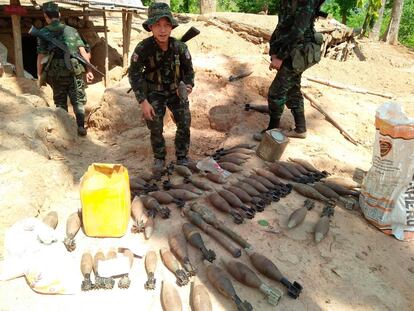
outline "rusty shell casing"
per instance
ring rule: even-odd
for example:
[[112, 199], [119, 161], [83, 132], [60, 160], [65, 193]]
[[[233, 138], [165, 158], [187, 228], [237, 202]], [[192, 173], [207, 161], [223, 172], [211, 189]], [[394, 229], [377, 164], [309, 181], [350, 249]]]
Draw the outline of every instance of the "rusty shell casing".
[[155, 221], [154, 218], [150, 217], [148, 217], [147, 222], [146, 220], [144, 231], [144, 235], [146, 239], [150, 239], [153, 234], [155, 225]]
[[254, 179], [263, 184], [266, 188], [271, 189], [275, 189], [275, 185], [267, 179], [264, 177], [256, 174], [252, 174], [248, 177]]
[[177, 173], [178, 174], [183, 177], [190, 177], [192, 176], [192, 172], [191, 171], [188, 167], [181, 165], [175, 165], [174, 168]]
[[206, 182], [198, 180], [192, 179], [189, 181], [196, 187], [200, 189], [206, 191], [210, 191], [214, 189]]
[[212, 226], [211, 225], [207, 225], [205, 232], [210, 236], [220, 243], [224, 249], [225, 248], [234, 258], [237, 258], [241, 256], [241, 249], [235, 246], [231, 240], [224, 235], [218, 231]]
[[320, 174], [321, 172], [321, 171], [317, 169], [314, 165], [307, 161], [302, 159], [296, 158], [289, 158], [290, 161], [294, 162], [299, 164], [307, 170], [311, 172], [317, 173]]
[[66, 236], [63, 242], [65, 246], [69, 252], [75, 250], [76, 246], [75, 239], [74, 239], [79, 230], [81, 226], [81, 219], [78, 212], [75, 212], [70, 215], [67, 220], [66, 227]]
[[359, 191], [353, 190], [348, 189], [335, 183], [324, 180], [324, 184], [336, 192], [341, 195], [353, 195], [351, 196], [359, 197]]
[[58, 222], [58, 215], [56, 211], [50, 211], [43, 219], [42, 221], [47, 225], [53, 229], [56, 229]]
[[162, 260], [162, 261], [167, 268], [176, 276], [178, 285], [181, 286], [188, 284], [189, 280], [189, 279], [185, 271], [181, 269], [178, 262], [174, 256], [167, 248], [164, 247], [160, 249], [160, 252]]
[[335, 199], [339, 199], [339, 194], [321, 182], [315, 182], [313, 185], [314, 188], [325, 197]]
[[243, 171], [244, 169], [240, 166], [236, 164], [229, 162], [221, 162], [220, 165], [221, 168], [228, 171], [232, 173], [235, 173]]
[[144, 288], [148, 290], [152, 290], [155, 289], [155, 285], [156, 281], [155, 277], [155, 273], [157, 262], [157, 256], [155, 252], [156, 251], [148, 251], [145, 257], [145, 267], [147, 274], [148, 278], [144, 286]]
[[204, 285], [200, 284], [194, 285], [194, 281], [191, 284], [191, 289], [190, 304], [193, 311], [213, 311], [212, 306], [209, 294], [207, 289]]
[[255, 151], [250, 149], [251, 148], [236, 147], [238, 148], [231, 148], [222, 152], [225, 154], [234, 153], [238, 153], [247, 155], [251, 155], [255, 154]]
[[147, 185], [147, 181], [144, 178], [137, 176], [133, 177], [130, 177], [130, 184], [138, 184], [143, 186]]
[[360, 184], [356, 182], [349, 178], [337, 177], [331, 176], [324, 179], [325, 181], [339, 185], [343, 187], [351, 190], [356, 188], [360, 188], [361, 186]]
[[328, 216], [322, 216], [316, 224], [314, 230], [314, 234], [315, 242], [318, 243], [323, 240], [326, 236], [328, 232], [330, 227], [330, 223], [329, 218]]
[[230, 212], [232, 209], [232, 208], [227, 201], [216, 192], [214, 192], [207, 196], [210, 203], [217, 209], [223, 212], [230, 213]]
[[169, 204], [174, 202], [175, 198], [168, 193], [164, 191], [155, 191], [150, 193], [150, 196], [154, 197], [160, 204]]
[[197, 165], [197, 162], [193, 161], [190, 160], [188, 163], [188, 167], [191, 171], [195, 173], [199, 173], [200, 172], [200, 168], [199, 170], [196, 165]]
[[219, 158], [217, 162], [220, 164], [222, 162], [229, 162], [237, 165], [241, 165], [245, 163], [247, 161], [242, 159], [234, 157], [230, 154]]
[[317, 191], [317, 190], [312, 187], [308, 185], [304, 184], [293, 183], [293, 187], [297, 192], [306, 197], [310, 198], [324, 202], [328, 202], [330, 200], [324, 196]]
[[141, 197], [144, 207], [148, 210], [157, 210], [157, 211], [162, 208], [161, 207], [159, 203], [154, 197], [147, 195], [148, 196], [143, 196]]
[[229, 191], [233, 193], [244, 203], [248, 203], [252, 201], [252, 197], [246, 192], [242, 189], [238, 187], [234, 186], [225, 186], [224, 189]]
[[164, 311], [182, 311], [182, 303], [178, 292], [174, 285], [168, 282], [164, 281], [162, 281], [161, 297], [161, 301], [162, 307]]
[[241, 207], [243, 206], [243, 202], [233, 193], [227, 190], [223, 189], [218, 191], [218, 194], [222, 197], [232, 206], [237, 207]]
[[251, 158], [251, 156], [250, 155], [233, 151], [228, 153], [221, 157], [224, 158], [228, 156], [232, 156], [230, 157], [237, 158], [243, 160], [247, 160]]
[[290, 172], [293, 176], [298, 177], [303, 177], [303, 174], [298, 170], [294, 164], [287, 162], [282, 161], [278, 161], [275, 163], [283, 167]]
[[178, 234], [170, 234], [168, 238], [168, 242], [171, 250], [184, 268], [188, 273], [188, 274], [192, 276], [196, 274], [196, 270], [191, 263], [189, 258], [187, 244], [185, 239], [182, 235]]
[[258, 191], [262, 193], [270, 191], [269, 190], [269, 188], [265, 187], [263, 184], [256, 180], [252, 178], [246, 177], [247, 178], [243, 178], [242, 182], [246, 183], [250, 185], [256, 189]]
[[137, 196], [135, 196], [131, 204], [131, 213], [134, 223], [134, 225], [131, 231], [135, 233], [144, 231], [144, 222], [143, 217], [144, 219], [145, 208], [141, 198]]
[[259, 169], [255, 168], [257, 169], [253, 169], [254, 172], [258, 174], [258, 175], [268, 179], [271, 182], [276, 185], [280, 185], [283, 184], [277, 176], [271, 172], [267, 170], [263, 169]]
[[204, 194], [203, 193], [203, 191], [202, 191], [198, 188], [191, 184], [172, 184], [172, 189], [183, 189], [194, 193], [198, 195]]
[[[246, 149], [252, 149], [256, 147], [256, 144], [242, 143], [238, 144], [236, 144], [236, 145], [225, 149], [224, 152], [237, 149], [239, 148]], [[252, 152], [255, 153], [255, 151]]]
[[301, 224], [304, 220], [307, 214], [308, 210], [306, 207], [301, 207], [292, 212], [292, 213], [289, 217], [288, 223], [287, 226], [290, 230], [291, 229]]
[[171, 189], [166, 192], [175, 198], [178, 199], [180, 199], [186, 201], [197, 199], [200, 196], [190, 191], [182, 189]]
[[294, 180], [295, 178], [295, 177], [291, 172], [281, 165], [276, 163], [276, 164], [269, 165], [269, 170], [277, 176], [282, 178], [290, 180]]
[[206, 176], [210, 181], [220, 184], [222, 184], [226, 183], [226, 179], [221, 175], [212, 173], [207, 173]]
[[283, 276], [282, 274], [275, 264], [265, 256], [255, 252], [250, 252], [252, 253], [248, 254], [251, 262], [254, 267], [261, 273], [269, 278], [280, 282], [282, 280]]
[[216, 255], [213, 250], [208, 250], [205, 245], [201, 235], [197, 230], [195, 226], [189, 223], [184, 223], [182, 227], [182, 230], [186, 239], [189, 243], [191, 245], [196, 248], [197, 248], [201, 251], [203, 255], [203, 259], [210, 261], [208, 262], [212, 262], [216, 259]]
[[260, 192], [258, 191], [252, 186], [244, 182], [238, 181], [233, 185], [240, 188], [246, 192], [251, 196], [260, 196]]
[[84, 277], [84, 280], [82, 281], [81, 288], [82, 291], [87, 291], [92, 289], [93, 285], [90, 279], [90, 276], [92, 272], [93, 268], [93, 260], [92, 256], [89, 252], [85, 252], [82, 256], [81, 261], [81, 272]]
[[298, 170], [302, 175], [307, 175], [313, 172], [308, 170], [305, 167], [300, 164], [296, 162], [292, 162], [294, 161], [290, 162], [282, 162], [284, 163], [291, 166], [295, 167], [297, 171]]
[[269, 114], [269, 109], [268, 105], [260, 105], [250, 104], [246, 104], [245, 109], [247, 111], [252, 110], [260, 113]]

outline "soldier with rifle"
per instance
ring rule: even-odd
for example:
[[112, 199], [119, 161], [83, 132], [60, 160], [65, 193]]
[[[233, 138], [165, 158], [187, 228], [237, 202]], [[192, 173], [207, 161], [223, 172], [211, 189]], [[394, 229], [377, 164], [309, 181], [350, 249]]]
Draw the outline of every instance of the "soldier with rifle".
[[[37, 57], [37, 72], [40, 86], [44, 85], [46, 81], [52, 87], [55, 106], [68, 111], [67, 98], [69, 96], [76, 118], [78, 136], [86, 136], [87, 132], [85, 128], [85, 113], [84, 106], [86, 102], [85, 83], [83, 76], [85, 72], [85, 65], [90, 65], [90, 53], [86, 51], [86, 46], [79, 35], [77, 30], [60, 22], [60, 14], [58, 6], [55, 2], [45, 2], [42, 7], [45, 19], [48, 25], [40, 30], [33, 28], [28, 32], [38, 38]], [[89, 84], [95, 78], [91, 70], [91, 66], [86, 66], [86, 80]]]
[[306, 138], [306, 123], [304, 111], [304, 103], [303, 96], [301, 92], [301, 78], [302, 74], [306, 69], [319, 62], [321, 55], [321, 45], [324, 39], [320, 33], [315, 32], [314, 26], [314, 22], [317, 17], [325, 17], [328, 15], [319, 10], [325, 0], [281, 0], [278, 18], [278, 24], [270, 39], [270, 49], [269, 54], [271, 59], [269, 69], [277, 69], [277, 74], [268, 91], [268, 101], [270, 120], [267, 128], [253, 136], [255, 140], [261, 140], [264, 131], [280, 127], [280, 121], [285, 105], [290, 109], [295, 121], [295, 128], [289, 131], [285, 131], [286, 136], [297, 138]]
[[171, 31], [179, 25], [173, 17], [169, 6], [165, 3], [152, 3], [148, 9], [148, 18], [143, 24], [145, 31], [152, 32], [151, 36], [138, 43], [131, 58], [131, 63], [129, 69], [129, 79], [131, 87], [140, 106], [148, 127], [151, 133], [151, 143], [154, 156], [153, 172], [158, 173], [164, 170], [166, 153], [165, 141], [163, 135], [163, 120], [167, 107], [172, 112], [177, 128], [175, 139], [175, 151], [178, 165], [188, 165], [187, 155], [189, 150], [191, 117], [187, 95], [191, 93], [194, 85], [194, 73], [191, 56], [187, 46], [184, 42], [200, 33], [194, 28], [190, 29], [180, 41], [170, 36]]

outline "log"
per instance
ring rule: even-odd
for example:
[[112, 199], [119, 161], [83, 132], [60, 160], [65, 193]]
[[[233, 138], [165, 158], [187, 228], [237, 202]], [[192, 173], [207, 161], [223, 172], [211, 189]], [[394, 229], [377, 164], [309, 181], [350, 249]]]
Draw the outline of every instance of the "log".
[[351, 85], [348, 85], [333, 81], [311, 76], [303, 75], [304, 78], [310, 81], [325, 85], [336, 88], [348, 90], [352, 92], [366, 94], [374, 95], [386, 98], [391, 99], [394, 97], [392, 94], [379, 92], [356, 87]]
[[330, 115], [323, 109], [316, 98], [311, 94], [305, 91], [301, 91], [306, 99], [308, 99], [312, 107], [319, 111], [322, 115], [324, 115], [325, 119], [338, 129], [343, 136], [348, 140], [355, 145], [358, 145], [357, 141], [350, 136]]

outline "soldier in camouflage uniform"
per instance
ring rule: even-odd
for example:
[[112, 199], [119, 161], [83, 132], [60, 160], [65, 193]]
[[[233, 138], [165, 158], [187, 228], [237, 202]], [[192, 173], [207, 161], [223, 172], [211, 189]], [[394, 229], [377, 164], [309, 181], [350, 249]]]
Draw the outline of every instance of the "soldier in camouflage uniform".
[[[85, 83], [83, 77], [86, 68], [75, 59], [71, 59], [71, 69], [65, 64], [63, 51], [53, 46], [53, 44], [39, 38], [37, 50], [38, 55], [37, 64], [38, 77], [40, 78], [42, 72], [45, 66], [45, 63], [50, 62], [46, 76], [46, 82], [52, 87], [55, 106], [68, 111], [67, 100], [68, 95], [74, 110], [78, 129], [78, 135], [83, 136], [87, 134], [84, 123], [85, 119], [85, 113], [84, 106], [86, 102]], [[43, 11], [45, 19], [48, 25], [40, 30], [48, 36], [52, 37], [66, 44], [71, 52], [78, 52], [88, 61], [90, 61], [90, 54], [85, 48], [85, 44], [80, 37], [77, 30], [60, 22], [60, 15], [58, 5], [53, 2], [47, 2], [43, 4]], [[91, 71], [87, 68], [86, 75], [87, 82], [91, 82], [94, 77]]]
[[171, 30], [178, 26], [177, 22], [172, 16], [169, 6], [164, 3], [153, 3], [148, 10], [148, 18], [143, 24], [144, 29], [152, 32], [152, 36], [141, 41], [136, 47], [132, 56], [129, 71], [129, 79], [132, 89], [141, 108], [148, 127], [151, 133], [151, 143], [154, 156], [154, 171], [161, 171], [165, 164], [166, 149], [163, 134], [163, 120], [167, 107], [173, 114], [177, 127], [175, 139], [176, 163], [180, 165], [188, 165], [187, 155], [189, 150], [191, 117], [188, 101], [180, 101], [177, 92], [179, 82], [183, 81], [187, 87], [187, 92], [191, 93], [194, 83], [194, 74], [191, 57], [186, 44], [170, 36]]
[[[311, 53], [320, 53], [320, 45], [318, 52], [315, 37], [314, 22], [317, 16], [322, 16], [319, 10], [321, 2], [317, 0], [281, 0], [278, 18], [278, 24], [270, 39], [270, 49], [269, 54], [271, 58], [269, 69], [276, 69], [278, 72], [268, 91], [268, 102], [270, 118], [268, 128], [254, 135], [255, 140], [261, 140], [264, 131], [275, 128], [279, 128], [280, 121], [285, 105], [291, 110], [295, 121], [295, 129], [283, 132], [289, 137], [302, 138], [306, 138], [306, 122], [304, 112], [304, 103], [303, 96], [301, 92], [301, 77], [304, 70], [312, 65], [297, 65], [292, 56], [298, 53], [304, 58], [308, 56], [309, 46], [315, 46], [315, 50], [312, 49]], [[309, 55], [312, 59], [315, 55]]]

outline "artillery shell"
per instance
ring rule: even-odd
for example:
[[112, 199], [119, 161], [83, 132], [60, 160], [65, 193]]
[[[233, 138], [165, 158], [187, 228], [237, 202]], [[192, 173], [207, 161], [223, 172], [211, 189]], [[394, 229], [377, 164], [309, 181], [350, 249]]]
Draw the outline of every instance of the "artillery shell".
[[182, 227], [182, 230], [186, 239], [193, 247], [197, 248], [201, 251], [203, 255], [203, 259], [210, 261], [208, 262], [212, 262], [215, 260], [216, 256], [215, 252], [211, 250], [207, 250], [207, 249], [202, 238], [200, 233], [197, 230], [195, 226], [189, 223], [184, 223]]
[[84, 280], [82, 281], [81, 288], [82, 291], [87, 291], [92, 289], [93, 285], [90, 279], [90, 276], [92, 272], [93, 268], [93, 260], [92, 255], [88, 252], [87, 252], [82, 255], [81, 262], [81, 272], [84, 277]]
[[233, 150], [239, 148], [248, 149], [252, 149], [256, 147], [256, 144], [241, 143], [239, 144], [238, 144], [232, 147], [227, 148], [226, 150]]
[[270, 190], [263, 185], [263, 184], [252, 178], [249, 178], [247, 177], [242, 180], [241, 181], [250, 185], [256, 189], [258, 191], [262, 193], [267, 192]]
[[181, 165], [175, 165], [174, 168], [175, 170], [180, 176], [185, 177], [191, 177], [192, 175], [192, 173], [188, 167]]
[[44, 217], [42, 221], [47, 225], [53, 229], [56, 229], [58, 222], [58, 216], [57, 212], [53, 211], [51, 211]]
[[212, 306], [210, 298], [207, 289], [204, 285], [200, 284], [194, 285], [194, 281], [191, 284], [191, 289], [190, 304], [193, 311], [213, 311]]
[[223, 189], [218, 191], [218, 194], [224, 198], [230, 205], [235, 207], [239, 207], [243, 206], [243, 202], [233, 193], [227, 190]]
[[318, 173], [318, 174], [322, 173], [309, 162], [305, 160], [296, 158], [289, 158], [290, 161], [297, 163], [301, 165], [307, 170], [311, 172]]
[[247, 203], [252, 201], [252, 197], [246, 192], [242, 189], [234, 186], [225, 186], [224, 189], [229, 191], [235, 194], [243, 203]]
[[220, 167], [230, 172], [235, 173], [243, 171], [243, 168], [240, 166], [230, 162], [220, 162]]
[[[130, 279], [128, 275], [128, 274], [122, 276], [118, 283], [118, 287], [122, 289], [126, 289], [130, 287], [131, 280]], [[131, 269], [132, 267], [134, 259], [134, 256], [131, 250], [127, 249], [125, 249], [123, 253], [123, 255], [128, 257], [130, 264]]]
[[172, 185], [172, 189], [181, 189], [189, 191], [194, 193], [198, 195], [204, 194], [203, 193], [203, 191], [202, 191], [198, 188], [191, 184], [170, 184]]
[[210, 191], [214, 189], [207, 183], [199, 180], [196, 180], [192, 178], [190, 181], [193, 185], [200, 189], [207, 191]]
[[271, 189], [275, 189], [275, 185], [267, 179], [264, 177], [256, 174], [252, 174], [248, 177], [254, 179], [263, 184], [266, 188]]
[[296, 177], [300, 177], [299, 178], [304, 176], [304, 174], [292, 163], [281, 161], [276, 161], [276, 163], [280, 165], [289, 171], [290, 173]]
[[197, 162], [193, 161], [190, 160], [188, 164], [188, 168], [193, 172], [196, 173], [200, 172], [200, 168], [199, 170], [196, 165], [197, 165]]
[[186, 201], [197, 199], [200, 196], [190, 191], [182, 189], [171, 189], [166, 192], [177, 199], [180, 199]]
[[268, 105], [259, 105], [249, 104], [245, 104], [245, 110], [247, 111], [251, 110], [266, 114], [269, 114], [269, 109]]
[[239, 153], [247, 155], [251, 155], [255, 154], [255, 151], [248, 148], [239, 147], [237, 148], [233, 148], [224, 151], [225, 154], [234, 153]]
[[184, 268], [190, 276], [194, 276], [196, 274], [196, 270], [191, 263], [189, 258], [187, 244], [185, 239], [182, 235], [178, 234], [170, 234], [168, 238], [168, 242], [171, 250]]
[[288, 225], [286, 226], [290, 229], [295, 227], [301, 224], [304, 220], [306, 216], [308, 210], [306, 207], [302, 207], [297, 209], [289, 216]]
[[156, 191], [150, 193], [150, 196], [154, 197], [160, 204], [169, 204], [174, 202], [175, 198], [168, 193], [164, 191]]
[[258, 191], [252, 186], [251, 185], [244, 182], [239, 181], [235, 183], [234, 186], [236, 186], [240, 188], [246, 192], [251, 196], [260, 196], [260, 192]]
[[81, 226], [81, 220], [78, 212], [75, 212], [68, 217], [66, 225], [66, 236], [63, 242], [65, 246], [69, 252], [75, 250], [76, 246], [75, 240], [74, 239], [79, 230]]
[[225, 199], [221, 197], [218, 193], [214, 192], [207, 197], [211, 204], [217, 209], [223, 212], [231, 214], [233, 218], [233, 221], [237, 224], [242, 224], [244, 220], [243, 216], [232, 208]]
[[148, 240], [152, 235], [154, 231], [154, 229], [155, 223], [154, 218], [150, 217], [149, 216], [145, 224], [144, 233], [146, 239]]
[[328, 198], [337, 199], [339, 199], [339, 194], [337, 193], [333, 190], [323, 183], [319, 182], [315, 182], [313, 185], [313, 186], [317, 191], [323, 195]]
[[136, 196], [135, 196], [131, 204], [131, 214], [134, 221], [134, 224], [130, 231], [135, 232], [133, 233], [142, 232], [144, 229], [144, 221], [143, 223], [144, 209], [145, 209], [142, 201], [140, 197]]
[[297, 170], [303, 175], [308, 175], [314, 172], [308, 170], [303, 166], [300, 164], [296, 162], [282, 162], [286, 165], [289, 165], [293, 167]]
[[147, 181], [140, 177], [137, 176], [135, 177], [130, 178], [130, 185], [133, 184], [138, 184], [143, 186], [147, 185]]
[[279, 164], [275, 163], [276, 164], [269, 165], [269, 170], [277, 176], [286, 179], [291, 180], [295, 180], [295, 176], [288, 170], [286, 168]]
[[[232, 151], [221, 157], [222, 158], [226, 158], [224, 157], [230, 156], [234, 158], [237, 158], [243, 160], [248, 160], [252, 156], [248, 155], [252, 153], [247, 154], [243, 153], [241, 153], [234, 151]], [[248, 149], [246, 150], [250, 150], [249, 151], [254, 153], [254, 151]]]
[[276, 175], [275, 176], [272, 172], [262, 169], [253, 169], [253, 171], [257, 173], [259, 175], [263, 177], [268, 179], [271, 182], [276, 185], [279, 185], [283, 183], [278, 179]]
[[167, 248], [164, 247], [160, 249], [160, 251], [161, 257], [164, 264], [172, 273], [174, 273], [177, 279], [177, 283], [179, 286], [183, 286], [189, 283], [189, 279], [185, 271], [181, 269], [178, 262], [174, 256]]
[[153, 174], [147, 171], [144, 171], [140, 173], [140, 177], [143, 179], [148, 183], [152, 181], [154, 177], [155, 176], [151, 175]]
[[217, 183], [222, 184], [226, 183], [226, 178], [225, 180], [224, 176], [217, 174], [211, 173], [207, 173], [206, 176], [209, 180], [214, 182]]
[[228, 162], [233, 163], [237, 165], [241, 165], [245, 163], [247, 161], [242, 159], [234, 157], [230, 154], [222, 157], [217, 161], [219, 164], [223, 162]]
[[98, 251], [95, 255], [94, 258], [94, 262], [93, 269], [95, 276], [95, 284], [94, 288], [101, 289], [112, 289], [114, 285], [114, 281], [113, 279], [99, 276], [98, 270], [99, 262], [105, 260], [105, 256], [102, 251]]
[[144, 286], [144, 288], [148, 290], [152, 290], [156, 288], [155, 287], [156, 280], [154, 277], [156, 268], [157, 260], [157, 256], [155, 252], [154, 251], [150, 251], [146, 253], [145, 262], [145, 267], [147, 274], [148, 278]]
[[358, 183], [352, 180], [353, 179], [338, 177], [334, 177], [330, 176], [332, 177], [328, 177], [324, 180], [327, 182], [336, 184], [351, 190], [355, 188], [358, 188], [362, 186]]
[[161, 297], [161, 301], [162, 307], [164, 311], [182, 311], [182, 303], [178, 292], [174, 285], [168, 282], [164, 281], [162, 281]]
[[336, 192], [341, 195], [351, 195], [357, 197], [359, 197], [360, 192], [355, 190], [351, 190], [335, 183], [328, 181], [324, 180], [324, 184]]
[[330, 227], [329, 217], [328, 216], [325, 216], [321, 217], [317, 223], [316, 223], [314, 231], [315, 233], [315, 242], [318, 243], [323, 239], [324, 239], [328, 232]]
[[310, 186], [305, 184], [294, 183], [293, 186], [294, 189], [299, 193], [306, 197], [325, 202], [329, 201], [329, 199], [324, 196], [317, 191], [317, 190]]

